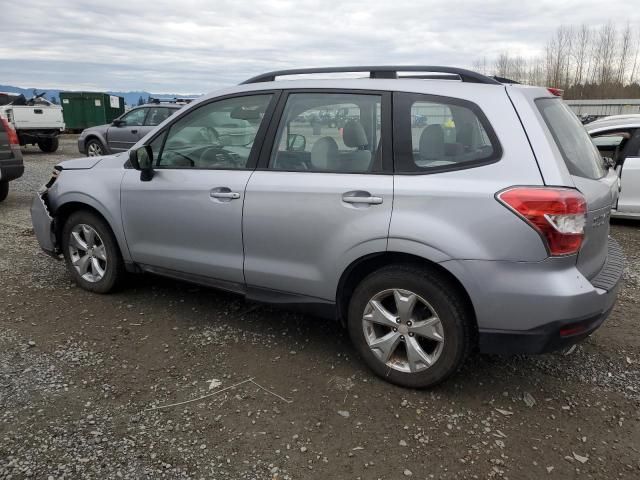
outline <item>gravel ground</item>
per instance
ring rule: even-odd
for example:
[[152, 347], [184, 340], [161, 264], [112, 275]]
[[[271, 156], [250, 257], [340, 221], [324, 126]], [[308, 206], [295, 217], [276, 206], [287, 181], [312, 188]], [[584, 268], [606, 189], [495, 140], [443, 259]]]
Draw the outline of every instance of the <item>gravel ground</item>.
[[47, 179], [55, 162], [76, 156], [75, 137], [67, 136], [56, 154], [43, 154], [34, 147], [25, 148], [26, 175], [12, 183], [9, 198], [0, 205], [0, 478], [89, 479], [132, 478], [299, 479], [303, 478], [432, 479], [640, 478], [640, 339], [636, 331], [640, 312], [640, 229], [635, 223], [615, 223], [611, 232], [621, 243], [629, 260], [619, 301], [607, 324], [570, 354], [511, 358], [475, 356], [452, 381], [430, 391], [410, 391], [391, 386], [372, 376], [355, 356], [346, 335], [336, 324], [245, 302], [237, 296], [150, 276], [135, 276], [121, 292], [103, 297], [77, 289], [61, 264], [40, 252], [30, 227], [29, 206], [34, 190]]

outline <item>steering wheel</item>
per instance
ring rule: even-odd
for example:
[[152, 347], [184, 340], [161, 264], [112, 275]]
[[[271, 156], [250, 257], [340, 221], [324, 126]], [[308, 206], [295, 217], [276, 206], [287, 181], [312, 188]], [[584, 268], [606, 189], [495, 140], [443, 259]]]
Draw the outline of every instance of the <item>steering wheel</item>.
[[212, 127], [206, 126], [199, 129], [198, 133], [202, 139], [203, 139], [208, 143], [212, 145], [220, 145], [220, 137], [216, 129]]
[[[218, 167], [222, 168], [235, 167], [239, 166], [237, 157], [220, 146], [212, 146], [203, 149], [200, 155], [200, 163], [209, 167]], [[214, 156], [213, 161], [210, 156], [210, 155]]]
[[[170, 160], [167, 161], [167, 165], [168, 164], [175, 167], [186, 167], [184, 166], [194, 167], [195, 163], [193, 159], [177, 150], [171, 150], [166, 152], [167, 155], [169, 155]], [[173, 156], [177, 157], [179, 158], [171, 158]]]

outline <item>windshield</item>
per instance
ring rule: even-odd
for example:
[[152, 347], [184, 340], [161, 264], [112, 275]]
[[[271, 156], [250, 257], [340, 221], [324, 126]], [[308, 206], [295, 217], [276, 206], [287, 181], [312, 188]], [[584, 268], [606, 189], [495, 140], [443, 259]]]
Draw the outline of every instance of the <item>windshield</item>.
[[601, 178], [606, 174], [603, 159], [583, 126], [575, 115], [561, 99], [551, 98], [542, 98], [535, 101], [563, 157], [569, 171], [573, 175], [593, 179]]

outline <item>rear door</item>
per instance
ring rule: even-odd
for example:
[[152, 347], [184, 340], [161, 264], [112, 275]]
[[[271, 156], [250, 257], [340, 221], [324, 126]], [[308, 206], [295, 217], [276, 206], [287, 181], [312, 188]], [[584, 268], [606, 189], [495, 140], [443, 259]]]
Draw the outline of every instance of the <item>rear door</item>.
[[114, 153], [128, 150], [142, 137], [141, 134], [148, 108], [138, 108], [133, 110], [119, 118], [120, 122], [118, 125], [111, 125], [108, 129], [107, 136], [107, 140], [110, 151]]
[[346, 267], [354, 260], [365, 255], [386, 250], [393, 196], [393, 177], [391, 169], [390, 93], [363, 91], [309, 91], [292, 91], [283, 96], [279, 104], [277, 117], [281, 122], [272, 122], [261, 155], [259, 167], [253, 174], [247, 186], [244, 210], [243, 231], [245, 250], [245, 277], [248, 288], [286, 292], [334, 302], [338, 280]]
[[586, 220], [584, 241], [577, 260], [578, 269], [589, 279], [594, 277], [602, 268], [606, 260], [608, 252], [609, 220], [611, 210], [616, 204], [618, 192], [618, 177], [614, 169], [609, 169], [581, 123], [564, 102], [558, 98], [536, 98], [535, 103], [551, 134], [569, 172], [575, 186], [586, 198], [588, 211]]

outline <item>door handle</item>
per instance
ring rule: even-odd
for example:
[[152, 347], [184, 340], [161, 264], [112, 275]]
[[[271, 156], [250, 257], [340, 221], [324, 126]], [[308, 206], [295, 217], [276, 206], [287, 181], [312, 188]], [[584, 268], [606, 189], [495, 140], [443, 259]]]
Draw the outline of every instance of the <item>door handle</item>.
[[133, 129], [132, 128], [131, 133], [135, 134], [139, 131], [137, 129]]
[[224, 191], [211, 191], [210, 193], [210, 197], [214, 198], [223, 199], [238, 199], [240, 198], [240, 194], [236, 192]]
[[369, 192], [361, 191], [356, 191], [343, 194], [342, 199], [343, 202], [353, 204], [364, 204], [377, 205], [383, 203], [383, 198], [379, 196], [372, 196]]

